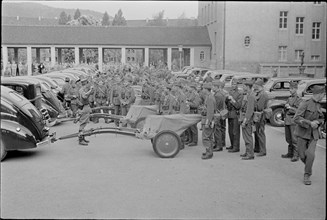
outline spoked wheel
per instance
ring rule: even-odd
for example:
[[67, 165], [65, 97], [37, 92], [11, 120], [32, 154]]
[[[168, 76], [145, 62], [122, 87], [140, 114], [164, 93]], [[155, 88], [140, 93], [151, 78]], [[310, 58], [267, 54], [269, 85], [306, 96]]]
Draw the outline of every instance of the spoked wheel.
[[142, 131], [144, 127], [145, 121], [145, 117], [144, 117], [137, 119], [135, 123], [136, 124], [134, 124], [136, 129], [139, 129], [139, 131]]
[[6, 157], [7, 151], [3, 141], [1, 139], [0, 151], [1, 149], [1, 161]]
[[165, 130], [160, 132], [154, 137], [153, 142], [153, 148], [155, 152], [159, 157], [164, 158], [172, 158], [176, 156], [179, 153], [181, 145], [181, 140], [179, 136], [174, 132], [167, 130]]

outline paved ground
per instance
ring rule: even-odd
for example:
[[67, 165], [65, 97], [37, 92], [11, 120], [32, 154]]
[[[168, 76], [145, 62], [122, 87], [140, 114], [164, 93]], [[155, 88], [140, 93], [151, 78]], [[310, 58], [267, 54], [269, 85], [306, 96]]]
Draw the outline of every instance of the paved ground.
[[[302, 182], [304, 165], [300, 162], [293, 163], [279, 156], [287, 151], [282, 128], [266, 127], [268, 156], [250, 161], [242, 161], [237, 153], [217, 152], [211, 160], [204, 161], [200, 159], [203, 147], [188, 147], [172, 159], [161, 159], [156, 156], [149, 141], [137, 139], [132, 137], [110, 134], [88, 137], [91, 142], [88, 148], [79, 146], [76, 139], [59, 141], [49, 146], [27, 151], [11, 152], [1, 166], [1, 218], [8, 218], [110, 218], [157, 218], [235, 219], [326, 219], [326, 157], [325, 140], [320, 140], [316, 152], [311, 186], [305, 186]], [[69, 122], [50, 128], [60, 136], [77, 131], [77, 126]], [[100, 121], [98, 125], [90, 124], [89, 128], [104, 125]], [[245, 150], [242, 141], [241, 154]]]

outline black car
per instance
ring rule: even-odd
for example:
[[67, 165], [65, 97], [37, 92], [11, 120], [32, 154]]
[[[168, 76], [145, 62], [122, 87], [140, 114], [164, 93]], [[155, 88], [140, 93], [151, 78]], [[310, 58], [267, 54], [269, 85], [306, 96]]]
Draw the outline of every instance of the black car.
[[58, 111], [53, 108], [49, 103], [49, 100], [47, 104], [47, 102], [42, 93], [41, 85], [40, 82], [35, 79], [15, 77], [2, 77], [1, 80], [1, 85], [5, 86], [14, 90], [25, 97], [26, 98], [41, 112], [46, 120], [47, 124], [47, 126], [52, 126], [57, 123], [57, 118], [59, 114]]
[[[286, 102], [289, 95], [287, 97], [283, 96], [279, 96], [279, 98], [276, 97], [268, 102], [268, 107], [272, 109], [273, 111], [272, 118], [271, 116], [270, 121], [271, 125], [275, 126], [280, 127], [284, 126], [284, 107]], [[298, 95], [304, 100], [306, 100], [312, 97], [312, 92], [311, 90], [314, 85], [319, 85], [326, 86], [326, 79], [301, 79], [303, 80], [299, 80], [298, 89]], [[323, 100], [320, 103], [324, 112], [326, 112], [326, 95]]]
[[49, 129], [46, 125], [42, 115], [31, 102], [24, 97], [13, 90], [8, 88], [4, 86], [1, 86], [1, 156], [1, 161], [6, 157], [7, 151], [24, 149], [35, 148], [40, 146], [44, 144], [50, 143]]

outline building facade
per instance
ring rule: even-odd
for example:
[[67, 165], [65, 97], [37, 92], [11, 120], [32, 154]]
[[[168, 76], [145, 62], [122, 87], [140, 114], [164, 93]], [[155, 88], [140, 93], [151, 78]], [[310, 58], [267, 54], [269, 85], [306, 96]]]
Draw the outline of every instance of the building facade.
[[[122, 63], [131, 63], [136, 62], [142, 65], [148, 66], [152, 64], [163, 64], [170, 69], [180, 69], [184, 66], [200, 66], [205, 67], [210, 64], [211, 41], [206, 27], [122, 27], [118, 26], [114, 27], [74, 26], [30, 26], [2, 25], [1, 42], [2, 51], [1, 53], [2, 69], [6, 69], [7, 63], [18, 63], [23, 62], [27, 64], [28, 74], [32, 74], [32, 66], [34, 59], [39, 63], [45, 61], [49, 61], [51, 66], [55, 66], [58, 63], [63, 63], [64, 50], [70, 49], [74, 56], [74, 63], [76, 64], [89, 62], [89, 58], [85, 56], [85, 51], [92, 49], [94, 51], [95, 57], [92, 62], [96, 62], [101, 72], [104, 63], [112, 61]], [[22, 49], [26, 55], [26, 60], [20, 60], [22, 56], [19, 55]]]
[[200, 1], [198, 9], [198, 21], [200, 26], [206, 26], [212, 43], [211, 60], [210, 67], [217, 69], [227, 69], [260, 73], [274, 73], [278, 75], [284, 75], [299, 74], [301, 67], [305, 74], [319, 77], [325, 76], [326, 72], [326, 2], [232, 2]]

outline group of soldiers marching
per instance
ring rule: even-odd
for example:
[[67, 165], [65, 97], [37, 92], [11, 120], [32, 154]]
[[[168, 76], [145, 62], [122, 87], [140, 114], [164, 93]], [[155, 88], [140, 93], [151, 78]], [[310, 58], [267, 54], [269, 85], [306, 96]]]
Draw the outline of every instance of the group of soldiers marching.
[[[260, 79], [256, 81], [233, 81], [228, 93], [224, 88], [224, 82], [209, 80], [202, 84], [196, 83], [194, 75], [184, 79], [177, 79], [172, 76], [162, 77], [154, 77], [149, 74], [133, 77], [123, 74], [123, 75], [108, 72], [98, 73], [94, 78], [82, 78], [79, 82], [69, 81], [63, 88], [65, 102], [69, 104], [74, 117], [78, 114], [87, 116], [80, 118], [79, 143], [87, 146], [87, 141], [83, 135], [83, 131], [89, 119], [92, 107], [111, 106], [112, 114], [125, 116], [136, 98], [132, 85], [142, 86], [142, 105], [158, 105], [158, 114], [201, 114], [202, 145], [206, 148], [201, 158], [205, 160], [213, 157], [213, 152], [221, 152], [225, 148], [231, 153], [240, 152], [240, 143], [241, 131], [245, 146], [245, 152], [240, 155], [242, 160], [252, 160], [256, 157], [263, 157], [267, 155], [265, 127], [267, 119], [271, 117], [271, 109], [267, 108], [269, 98], [263, 88], [264, 82]], [[294, 162], [300, 160], [306, 164], [305, 184], [310, 184], [311, 169], [314, 157], [314, 150], [306, 150], [316, 143], [315, 135], [308, 135], [304, 138], [296, 136], [299, 132], [306, 133], [300, 129], [313, 130], [308, 132], [314, 134], [317, 129], [323, 122], [320, 107], [315, 105], [318, 101], [311, 102], [306, 106], [307, 110], [303, 112], [303, 105], [308, 101], [303, 101], [297, 94], [297, 85], [294, 81], [290, 83], [290, 96], [285, 106], [285, 137], [288, 144], [288, 152], [281, 158], [289, 158]], [[198, 127], [195, 123], [181, 135], [182, 147], [198, 145]], [[314, 95], [325, 92], [324, 88], [313, 88]], [[226, 133], [228, 133], [231, 146], [226, 147]], [[315, 121], [313, 125], [307, 121], [307, 127], [303, 127], [303, 122], [308, 120]], [[99, 122], [96, 117], [93, 122]], [[307, 111], [312, 112], [309, 117]], [[105, 118], [106, 123], [111, 122]], [[116, 125], [120, 124], [117, 119]], [[109, 110], [104, 110], [107, 114]]]

